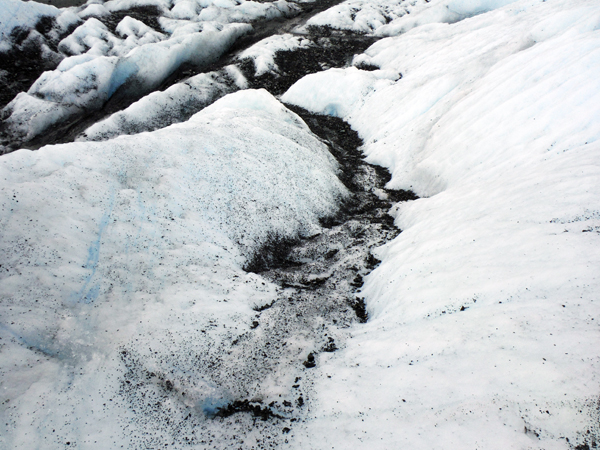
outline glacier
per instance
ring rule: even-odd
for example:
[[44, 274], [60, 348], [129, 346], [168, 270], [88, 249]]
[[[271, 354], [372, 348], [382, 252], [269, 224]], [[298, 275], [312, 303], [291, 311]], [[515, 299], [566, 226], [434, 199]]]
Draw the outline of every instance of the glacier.
[[[0, 448], [217, 448], [390, 449], [394, 448], [591, 449], [600, 443], [599, 321], [600, 147], [600, 5], [594, 0], [345, 0], [220, 60], [264, 21], [291, 18], [311, 2], [220, 0], [110, 0], [63, 8], [13, 0], [0, 0], [0, 51], [7, 55], [35, 42], [55, 64], [3, 106], [1, 130], [4, 155], [0, 156], [0, 311]], [[371, 249], [373, 270], [362, 277], [349, 270], [361, 320], [326, 325], [317, 320], [285, 342], [282, 359], [267, 368], [236, 369], [266, 348], [249, 348], [252, 342], [272, 345], [266, 322], [280, 320], [278, 302], [299, 302], [294, 289], [309, 291], [327, 278], [320, 273], [286, 286], [270, 273], [249, 269], [258, 255], [299, 242], [339, 246], [333, 225], [352, 198], [347, 167], [335, 159], [337, 143], [311, 133], [310, 120], [317, 114], [344, 120], [360, 136], [365, 163], [389, 170], [386, 189], [372, 188], [373, 195], [391, 202], [390, 221], [399, 231], [384, 245]], [[258, 88], [261, 80], [290, 80], [285, 61], [352, 38], [370, 43], [337, 68], [319, 61], [320, 70], [300, 77], [280, 96]], [[66, 143], [30, 144], [87, 113], [91, 119]], [[136, 93], [122, 105], [110, 100], [118, 90]], [[299, 246], [294, 263], [311, 261], [310, 251]], [[184, 68], [194, 66], [190, 74], [163, 84]], [[327, 350], [310, 347], [317, 341], [336, 343]], [[156, 22], [144, 21], [140, 11], [153, 11]], [[392, 192], [413, 192], [416, 197], [395, 198]], [[338, 248], [319, 259], [326, 267]], [[52, 29], [35, 28], [41, 16]], [[342, 226], [353, 233], [353, 220]]]

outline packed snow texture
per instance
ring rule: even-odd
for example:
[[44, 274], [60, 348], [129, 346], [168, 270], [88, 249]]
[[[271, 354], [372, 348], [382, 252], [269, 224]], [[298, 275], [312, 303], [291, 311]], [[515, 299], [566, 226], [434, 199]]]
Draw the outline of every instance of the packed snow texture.
[[[319, 218], [335, 213], [337, 203], [348, 194], [336, 176], [337, 162], [301, 120], [265, 91], [245, 90], [223, 98], [182, 124], [133, 137], [125, 136], [101, 143], [89, 142], [49, 146], [36, 151], [21, 150], [4, 156], [1, 161], [2, 208], [0, 213], [2, 264], [0, 276], [1, 316], [1, 448], [40, 448], [70, 441], [89, 448], [109, 429], [117, 431], [109, 448], [125, 444], [140, 428], [131, 423], [131, 406], [122, 391], [126, 369], [120, 354], [124, 347], [131, 354], [146, 354], [150, 346], [152, 355], [144, 358], [149, 372], [168, 374], [186, 384], [186, 406], [200, 410], [204, 401], [226, 401], [236, 392], [222, 392], [205, 380], [207, 365], [192, 358], [186, 363], [179, 353], [184, 343], [191, 354], [201, 355], [218, 343], [219, 335], [247, 330], [254, 313], [251, 307], [272, 301], [275, 287], [240, 269], [268, 240], [312, 235], [320, 231]], [[141, 422], [145, 426], [161, 428], [146, 416]], [[73, 413], [73, 422], [63, 419]]]
[[516, 0], [443, 0], [435, 2], [428, 0], [399, 1], [395, 0], [348, 0], [310, 18], [304, 26], [300, 27], [300, 31], [305, 31], [312, 26], [327, 27], [334, 29], [385, 36], [396, 35], [415, 27], [429, 23], [453, 23], [500, 7], [511, 3]]
[[152, 6], [158, 8], [165, 18], [186, 21], [205, 22], [216, 21], [221, 23], [244, 22], [251, 22], [259, 19], [279, 17], [283, 15], [293, 13], [296, 9], [295, 5], [285, 0], [280, 0], [269, 2], [260, 2], [249, 0], [110, 0], [102, 5], [104, 9], [110, 12], [129, 10], [133, 8]]
[[24, 2], [20, 0], [0, 0], [0, 41], [5, 41], [12, 32], [14, 28], [19, 27], [30, 28], [34, 27], [39, 19], [44, 16], [54, 17], [60, 14], [60, 10], [52, 6], [34, 2]]
[[90, 56], [125, 56], [135, 48], [145, 44], [153, 44], [164, 40], [166, 36], [152, 29], [140, 21], [127, 16], [117, 25], [115, 30], [119, 37], [113, 35], [104, 24], [95, 18], [90, 18], [59, 43], [58, 48], [64, 53], [70, 55], [81, 55], [85, 53]]
[[[452, 24], [445, 20], [416, 27], [403, 35], [383, 39], [355, 58], [355, 65], [367, 64], [403, 74], [397, 82], [384, 82], [356, 69], [332, 70], [300, 80], [282, 98], [316, 112], [341, 114], [363, 137], [368, 161], [388, 167], [393, 175], [388, 187], [414, 190], [422, 199], [397, 206], [392, 212], [402, 234], [376, 253], [383, 263], [366, 278], [364, 289], [370, 321], [354, 331], [347, 348], [334, 354], [321, 354], [314, 377], [315, 399], [304, 433], [297, 433], [296, 448], [484, 448], [489, 449], [594, 447], [600, 434], [599, 322], [600, 203], [600, 4], [589, 0], [525, 0]], [[367, 86], [360, 101], [339, 86]], [[495, 6], [502, 2], [467, 2], [472, 5]], [[431, 3], [433, 9], [448, 2]], [[419, 15], [409, 19], [420, 24]]]
[[[305, 373], [304, 386], [313, 385], [306, 414], [288, 437], [290, 448], [559, 449], [594, 447], [600, 434], [599, 325], [600, 139], [600, 6], [596, 0], [440, 0], [404, 2], [350, 0], [315, 17], [308, 24], [389, 36], [354, 58], [354, 68], [330, 70], [303, 78], [282, 97], [284, 101], [347, 120], [362, 136], [368, 161], [387, 167], [393, 175], [388, 187], [414, 190], [422, 199], [398, 205], [391, 211], [403, 233], [375, 254], [383, 263], [365, 279], [363, 290], [370, 321], [347, 330], [349, 337], [337, 352], [315, 355], [316, 367]], [[264, 91], [244, 91], [224, 97], [187, 121], [161, 130], [99, 142], [82, 142], [14, 152], [0, 159], [2, 265], [0, 269], [0, 448], [56, 448], [60, 446], [152, 448], [163, 436], [172, 437], [168, 421], [201, 430], [214, 425], [201, 418], [240, 395], [211, 381], [206, 372], [212, 349], [250, 329], [254, 306], [268, 304], [277, 297], [276, 286], [240, 269], [266, 241], [318, 233], [318, 218], [333, 213], [345, 190], [335, 176], [337, 167], [324, 146], [299, 119]], [[151, 86], [157, 74], [115, 67], [146, 47], [176, 52], [176, 42], [192, 42], [208, 30], [223, 34], [238, 17], [264, 17], [285, 13], [288, 3], [267, 4], [233, 1], [113, 0], [56, 15], [58, 25], [81, 23], [87, 31], [69, 36], [61, 48], [73, 54], [35, 83], [35, 95], [20, 93], [9, 111], [15, 132], [29, 137], [95, 103], [131, 73]], [[86, 139], [101, 139], [154, 128], [174, 104], [222, 94], [220, 74], [194, 78], [148, 97], [86, 131]], [[162, 10], [160, 33], [129, 19], [113, 33], [92, 17], [152, 4]], [[283, 393], [275, 381], [283, 372], [260, 382], [267, 400]], [[271, 49], [267, 46], [249, 57], [273, 71]], [[149, 405], [152, 382], [156, 390], [172, 392], [166, 405]], [[25, 27], [40, 14], [37, 9], [17, 17]], [[129, 381], [149, 378], [142, 393]], [[190, 409], [199, 415], [193, 426], [186, 422]]]
[[346, 117], [352, 110], [360, 108], [368, 95], [376, 89], [389, 86], [399, 79], [401, 75], [398, 71], [390, 70], [365, 71], [352, 67], [347, 69], [330, 69], [326, 71], [308, 75], [304, 77], [292, 86], [281, 98], [283, 102], [297, 105], [314, 112], [341, 118]]
[[47, 39], [35, 28], [44, 29], [37, 26], [44, 21], [50, 22], [54, 25], [48, 32], [48, 37], [52, 41], [60, 39], [61, 35], [67, 32], [70, 27], [74, 26], [82, 20], [70, 9], [62, 10], [52, 6], [34, 2], [24, 2], [20, 0], [0, 0], [0, 56], [25, 46], [39, 47], [43, 54], [42, 64], [48, 64], [49, 60], [56, 64], [55, 60], [59, 62], [62, 57], [49, 48]]

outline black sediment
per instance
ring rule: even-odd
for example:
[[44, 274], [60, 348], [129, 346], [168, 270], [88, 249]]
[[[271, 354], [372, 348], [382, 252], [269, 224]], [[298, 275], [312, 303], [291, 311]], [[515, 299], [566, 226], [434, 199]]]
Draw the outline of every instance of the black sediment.
[[[311, 399], [311, 387], [309, 379], [303, 372], [319, 366], [319, 354], [333, 352], [344, 346], [349, 327], [368, 321], [367, 306], [361, 292], [364, 278], [380, 263], [371, 251], [400, 234], [388, 212], [394, 203], [418, 198], [411, 192], [384, 189], [390, 177], [386, 170], [366, 163], [360, 150], [362, 143], [356, 132], [341, 119], [313, 114], [295, 107], [289, 107], [297, 112], [318, 136], [327, 144], [339, 162], [341, 169], [339, 176], [351, 193], [336, 215], [325, 219], [321, 234], [292, 242], [275, 239], [260, 250], [246, 269], [255, 272], [281, 286], [278, 299], [267, 305], [254, 307], [256, 314], [249, 332], [236, 338], [232, 344], [239, 358], [234, 367], [224, 361], [218, 370], [242, 384], [251, 385], [282, 367], [287, 367], [291, 373], [297, 373], [296, 382], [286, 388], [297, 400], [288, 398], [276, 406], [279, 417], [302, 419], [307, 400]], [[249, 388], [246, 392], [248, 399], [261, 394]], [[246, 410], [230, 408], [232, 414]], [[303, 340], [303, 345], [289, 345]], [[218, 352], [228, 352], [225, 347]]]

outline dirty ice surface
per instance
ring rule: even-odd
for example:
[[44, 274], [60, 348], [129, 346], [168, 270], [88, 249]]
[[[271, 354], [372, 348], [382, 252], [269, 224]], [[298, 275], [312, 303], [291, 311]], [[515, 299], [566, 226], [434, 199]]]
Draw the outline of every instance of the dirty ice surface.
[[[284, 102], [345, 119], [362, 136], [368, 162], [388, 167], [393, 176], [387, 187], [412, 190], [422, 199], [397, 205], [390, 211], [402, 233], [375, 254], [383, 263], [365, 278], [363, 289], [369, 320], [348, 330], [350, 337], [338, 351], [317, 354], [302, 383], [313, 387], [303, 415], [280, 446], [301, 449], [476, 449], [592, 449], [599, 441], [600, 250], [600, 6], [596, 0], [350, 0], [314, 17], [300, 33], [317, 26], [382, 37], [345, 69], [333, 69], [304, 77], [281, 97]], [[253, 327], [254, 308], [277, 299], [277, 286], [241, 268], [266, 241], [318, 234], [320, 218], [333, 214], [346, 192], [336, 176], [338, 168], [324, 146], [293, 113], [264, 91], [244, 91], [228, 95], [181, 124], [132, 136], [114, 136], [153, 129], [152, 119], [163, 123], [176, 99], [198, 106], [245, 86], [243, 77], [232, 67], [198, 76], [165, 91], [152, 94], [86, 131], [85, 139], [106, 141], [47, 146], [36, 152], [21, 150], [1, 157], [0, 265], [0, 448], [151, 448], [172, 438], [178, 448], [232, 448], [210, 414], [245, 394], [213, 382], [205, 355]], [[2, 51], [34, 42], [60, 63], [2, 111], [9, 132], [25, 140], [83, 109], [94, 108], [119, 87], [127, 74], [150, 91], [174, 68], [202, 55], [213, 59], [249, 28], [251, 20], [287, 14], [291, 4], [220, 0], [114, 0], [61, 10], [24, 2], [31, 10], [11, 16], [29, 32], [13, 34], [15, 24], [3, 25]], [[302, 48], [302, 36], [283, 35], [248, 50], [258, 70], [275, 71], [273, 50]], [[262, 448], [249, 414], [235, 414], [227, 425], [240, 430], [239, 448]], [[113, 24], [105, 19], [121, 11], [150, 6], [157, 10], [161, 27], [153, 28], [132, 17]], [[285, 395], [277, 381], [285, 369], [259, 381], [265, 401]], [[49, 30], [34, 30], [29, 14], [53, 16]], [[17, 0], [0, 0], [0, 6], [14, 8]], [[196, 432], [199, 440], [182, 442]]]
[[[319, 359], [315, 380], [317, 396], [304, 436], [296, 439], [297, 448], [423, 448], [484, 449], [596, 447], [600, 431], [600, 250], [600, 5], [593, 1], [550, 1], [524, 0], [454, 23], [450, 7], [439, 17], [441, 4], [493, 6], [503, 2], [452, 1], [430, 2], [432, 11], [422, 10], [424, 26], [407, 27], [422, 20], [420, 15], [400, 17], [387, 25], [387, 32], [411, 30], [379, 41], [354, 60], [354, 64], [381, 68], [369, 73], [350, 68], [309, 75], [294, 85], [281, 99], [309, 110], [343, 117], [364, 138], [367, 161], [389, 167], [393, 177], [387, 187], [413, 190], [421, 199], [400, 205], [391, 211], [402, 234], [377, 252], [382, 264], [367, 277], [364, 289], [370, 321], [356, 330], [346, 350]], [[403, 75], [396, 82], [384, 76], [391, 71]]]
[[188, 119], [195, 111], [199, 111], [225, 94], [233, 92], [238, 89], [247, 87], [246, 80], [238, 69], [232, 64], [223, 69], [206, 73], [201, 73], [171, 86], [163, 91], [155, 91], [135, 102], [129, 106], [90, 126], [76, 139], [80, 141], [91, 140], [97, 141], [104, 140], [125, 134], [134, 134], [146, 131], [152, 131], [159, 128]]

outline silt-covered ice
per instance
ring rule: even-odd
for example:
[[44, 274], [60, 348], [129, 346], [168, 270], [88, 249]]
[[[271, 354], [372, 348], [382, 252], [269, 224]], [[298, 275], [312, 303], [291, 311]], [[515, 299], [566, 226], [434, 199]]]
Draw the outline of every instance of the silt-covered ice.
[[[365, 298], [369, 321], [342, 331], [350, 336], [336, 352], [314, 353], [313, 366], [302, 373], [306, 407], [284, 441], [289, 448], [546, 449], [594, 448], [600, 435], [598, 356], [599, 328], [600, 138], [600, 7], [595, 0], [493, 0], [369, 1], [349, 0], [309, 20], [311, 25], [387, 37], [353, 58], [354, 67], [329, 70], [303, 78], [282, 96], [282, 101], [347, 120], [363, 139], [367, 160], [391, 170], [389, 188], [413, 190], [421, 199], [396, 205], [390, 212], [403, 233], [374, 254], [383, 262], [367, 277], [359, 295]], [[190, 111], [246, 84], [234, 67], [197, 76], [145, 97], [88, 129], [80, 139], [104, 140], [17, 151], [0, 159], [2, 264], [0, 268], [1, 448], [108, 447], [152, 448], [189, 446], [188, 436], [201, 448], [234, 446], [222, 436], [240, 436], [239, 446], [257, 447], [257, 421], [249, 414], [236, 414], [226, 429], [209, 418], [232, 401], [258, 391], [263, 405], [287, 395], [282, 386], [292, 381], [285, 367], [246, 385], [228, 374], [222, 345], [249, 332], [257, 305], [271, 305], [281, 290], [260, 276], [241, 269], [265, 243], [318, 234], [320, 218], [333, 214], [347, 192], [336, 177], [338, 167], [325, 147], [297, 116], [264, 91], [244, 91], [224, 97], [183, 123], [144, 133], [187, 118]], [[13, 123], [30, 121], [17, 132], [30, 137], [92, 105], [129, 73], [152, 86], [163, 75], [116, 67], [133, 53], [160, 48], [176, 59], [188, 50], [171, 46], [213, 30], [218, 35], [248, 25], [223, 25], [237, 20], [286, 14], [288, 3], [266, 4], [224, 1], [114, 0], [56, 19], [85, 26], [62, 41], [62, 49], [73, 54], [35, 84], [35, 95], [20, 93], [11, 109]], [[276, 71], [274, 52], [308, 46], [302, 36], [282, 35], [261, 42], [241, 56], [253, 59], [258, 73]], [[151, 3], [161, 11], [161, 33], [129, 17], [112, 32], [98, 17]]]
[[[123, 56], [106, 56], [98, 49], [110, 35], [102, 23], [95, 19], [89, 19], [84, 25], [98, 30], [97, 36], [86, 31], [80, 38], [94, 44], [88, 52], [64, 59], [55, 71], [47, 71], [32, 85], [28, 92], [20, 94], [2, 110], [7, 117], [4, 121], [4, 132], [23, 140], [29, 140], [60, 120], [100, 108], [119, 89], [128, 89], [132, 95], [151, 91], [183, 64], [202, 66], [214, 61], [240, 36], [251, 28], [246, 24], [233, 24], [222, 26], [205, 26], [202, 32], [186, 34], [166, 40], [136, 46]], [[134, 23], [123, 19], [121, 30], [125, 36]], [[71, 49], [76, 49], [76, 40], [71, 34], [69, 44]], [[129, 35], [121, 45], [128, 46]], [[159, 38], [156, 33], [151, 35], [152, 40]], [[146, 38], [151, 34], [147, 31], [142, 38]], [[115, 48], [113, 43], [106, 48]]]
[[219, 98], [238, 89], [247, 87], [246, 79], [236, 66], [231, 65], [222, 70], [196, 75], [174, 85], [163, 91], [155, 91], [139, 100], [123, 110], [117, 112], [87, 128], [77, 139], [81, 141], [88, 140], [105, 140], [121, 135], [138, 133], [163, 128], [174, 123], [185, 121], [194, 113], [200, 110]]

